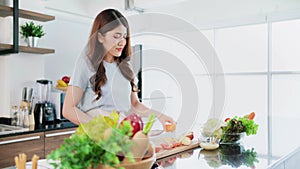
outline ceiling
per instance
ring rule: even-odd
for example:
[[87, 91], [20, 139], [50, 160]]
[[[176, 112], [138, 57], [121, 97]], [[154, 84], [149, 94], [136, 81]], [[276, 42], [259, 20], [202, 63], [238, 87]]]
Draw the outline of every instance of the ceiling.
[[[175, 16], [197, 25], [221, 25], [227, 23], [251, 22], [257, 20], [265, 20], [266, 17], [279, 19], [282, 18], [294, 18], [292, 17], [300, 18], [300, 0], [134, 0], [135, 6], [144, 9], [145, 13], [153, 12], [158, 13], [163, 13]], [[63, 0], [65, 1], [57, 0], [43, 0], [46, 5], [58, 8], [75, 13], [79, 13], [86, 16], [93, 18], [98, 14], [98, 12], [106, 8], [117, 8], [127, 15], [138, 14], [140, 13], [133, 11], [125, 11], [125, 0]]]
[[[294, 15], [299, 16], [300, 14], [300, 0], [135, 0], [135, 6], [142, 8], [147, 12], [154, 12], [165, 13], [183, 18], [193, 22], [196, 20], [199, 22], [208, 23], [224, 21], [236, 20], [240, 20], [259, 17], [267, 17], [265, 16], [274, 17], [279, 16], [281, 17]], [[89, 11], [94, 15], [99, 12], [99, 7], [115, 7], [120, 9], [124, 9], [124, 0], [90, 0], [84, 2], [89, 4]]]

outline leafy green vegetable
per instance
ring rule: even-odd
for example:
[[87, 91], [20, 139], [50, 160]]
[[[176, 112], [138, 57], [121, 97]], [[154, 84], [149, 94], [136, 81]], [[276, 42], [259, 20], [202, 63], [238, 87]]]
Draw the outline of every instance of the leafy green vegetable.
[[101, 115], [99, 116], [98, 116], [87, 123], [80, 124], [77, 130], [76, 129], [76, 134], [85, 134], [90, 136], [94, 139], [92, 140], [100, 140], [103, 136], [104, 133], [106, 129], [110, 128], [110, 127], [106, 122], [103, 116]]
[[111, 112], [110, 116], [106, 116], [104, 117], [106, 122], [107, 122], [109, 126], [113, 127], [117, 127], [117, 126], [119, 119], [119, 115], [115, 110]]
[[92, 120], [88, 123], [82, 124], [77, 128], [76, 133], [69, 138], [65, 139], [64, 144], [59, 148], [51, 152], [47, 157], [48, 161], [49, 160], [59, 161], [59, 166], [56, 162], [51, 162], [54, 168], [67, 169], [65, 168], [76, 169], [91, 168], [95, 167], [99, 164], [101, 164], [113, 167], [121, 163], [120, 162], [119, 156], [126, 156], [130, 161], [134, 161], [130, 149], [133, 143], [129, 138], [130, 133], [131, 135], [132, 128], [130, 122], [124, 122], [121, 128], [114, 127], [110, 127], [106, 122], [103, 116], [100, 115]]
[[156, 116], [154, 115], [156, 114], [151, 114], [148, 119], [148, 121], [145, 126], [143, 130], [143, 133], [147, 135], [151, 128], [154, 122]]
[[227, 126], [224, 126], [222, 127], [223, 133], [237, 133], [246, 132], [247, 136], [250, 135], [255, 135], [257, 132], [258, 128], [258, 124], [255, 123], [254, 120], [251, 120], [247, 118], [243, 117], [239, 117], [235, 116], [234, 118], [228, 121], [227, 122]]
[[227, 125], [226, 126], [222, 126], [222, 142], [234, 142], [239, 140], [241, 136], [239, 133], [241, 133], [245, 132], [247, 136], [256, 134], [258, 129], [258, 124], [255, 123], [254, 120], [249, 119], [246, 117], [239, 117], [235, 116], [235, 117], [227, 121]]
[[210, 118], [212, 119], [208, 119], [203, 126], [202, 135], [205, 136], [213, 136], [213, 135], [217, 136], [218, 134], [217, 130], [222, 126], [224, 125], [224, 121], [223, 123], [220, 119], [216, 118]]

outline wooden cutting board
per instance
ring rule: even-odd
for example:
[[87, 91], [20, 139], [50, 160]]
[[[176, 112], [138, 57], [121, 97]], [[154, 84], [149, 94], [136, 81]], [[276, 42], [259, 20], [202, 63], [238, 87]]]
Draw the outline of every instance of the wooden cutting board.
[[185, 151], [199, 147], [200, 147], [199, 142], [197, 141], [193, 141], [190, 145], [186, 146], [184, 146], [176, 147], [170, 150], [162, 150], [157, 153], [156, 154], [156, 159], [158, 160], [172, 155]]

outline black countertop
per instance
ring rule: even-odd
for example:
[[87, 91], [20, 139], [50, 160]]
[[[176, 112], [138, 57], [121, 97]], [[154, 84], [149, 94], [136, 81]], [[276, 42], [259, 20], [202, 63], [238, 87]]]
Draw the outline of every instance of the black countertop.
[[6, 134], [1, 134], [0, 132], [0, 138], [14, 136], [22, 135], [26, 134], [42, 132], [54, 130], [58, 130], [77, 127], [79, 126], [71, 122], [67, 121], [65, 122], [61, 122], [49, 125], [43, 125], [32, 127], [27, 128], [27, 130], [25, 131], [19, 131], [17, 130], [12, 133]]

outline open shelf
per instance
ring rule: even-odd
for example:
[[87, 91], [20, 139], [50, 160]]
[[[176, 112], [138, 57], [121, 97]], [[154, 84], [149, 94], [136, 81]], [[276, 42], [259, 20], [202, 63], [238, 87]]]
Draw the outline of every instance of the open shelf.
[[19, 9], [19, 0], [13, 0], [13, 7], [8, 6], [0, 5], [0, 17], [5, 17], [12, 16], [13, 18], [13, 46], [12, 44], [8, 44], [0, 43], [0, 55], [10, 54], [15, 53], [23, 52], [28, 53], [41, 54], [45, 54], [54, 53], [55, 51], [54, 49], [40, 48], [36, 48], [25, 46], [19, 46], [19, 18], [23, 18], [33, 20], [45, 22], [50, 21], [55, 19], [55, 16], [48, 15], [36, 12], [34, 12], [27, 10]]
[[[54, 20], [55, 18], [55, 16], [48, 15], [40, 13], [30, 11], [26, 10], [19, 9], [19, 17], [27, 19], [35, 20], [44, 22]], [[0, 5], [0, 17], [14, 16], [13, 15], [13, 9], [12, 7]]]
[[[40, 48], [36, 47], [20, 46], [19, 47], [19, 52], [30, 53], [41, 54], [45, 54], [54, 53], [55, 51], [54, 49]], [[0, 52], [1, 50], [12, 49], [13, 47], [14, 46], [10, 44], [6, 44], [0, 43]]]

